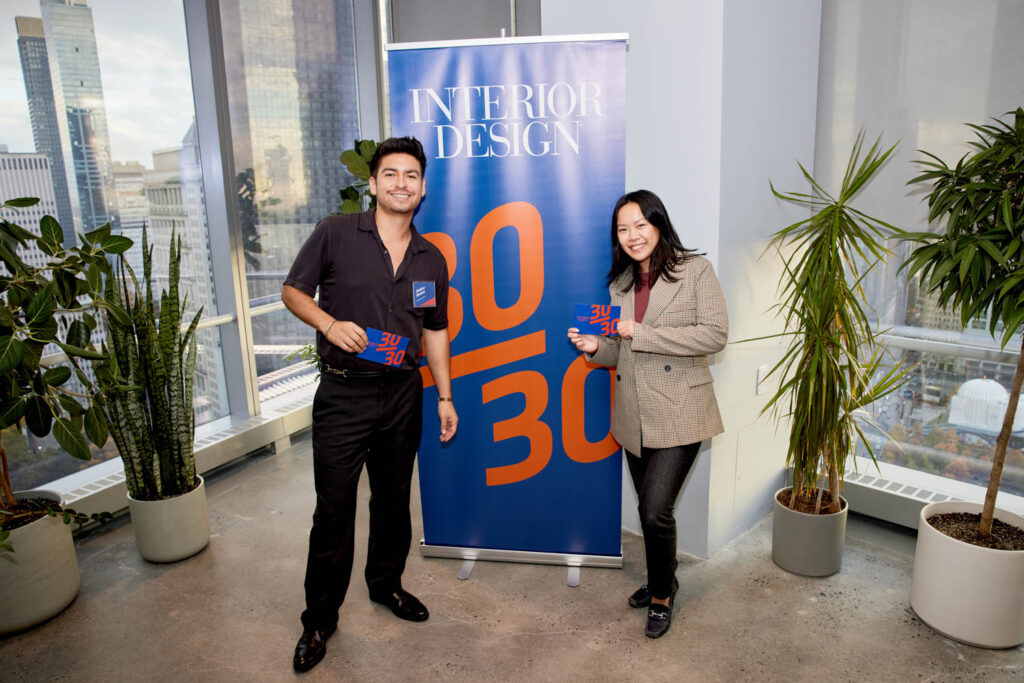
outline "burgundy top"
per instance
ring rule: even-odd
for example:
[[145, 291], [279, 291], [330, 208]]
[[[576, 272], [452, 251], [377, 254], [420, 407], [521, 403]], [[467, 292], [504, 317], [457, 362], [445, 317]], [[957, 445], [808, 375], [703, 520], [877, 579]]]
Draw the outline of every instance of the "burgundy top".
[[638, 286], [635, 290], [635, 299], [634, 304], [635, 322], [641, 323], [649, 303], [650, 289], [649, 272], [641, 272], [639, 276]]

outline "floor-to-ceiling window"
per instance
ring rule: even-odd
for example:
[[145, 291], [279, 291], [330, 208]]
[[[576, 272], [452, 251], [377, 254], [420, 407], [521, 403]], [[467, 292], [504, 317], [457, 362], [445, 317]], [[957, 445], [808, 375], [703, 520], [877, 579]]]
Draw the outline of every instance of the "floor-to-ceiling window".
[[[972, 2], [961, 0], [825, 0], [823, 8], [815, 175], [830, 188], [837, 184], [857, 131], [863, 126], [871, 138], [881, 134], [886, 144], [899, 143], [898, 150], [856, 202], [868, 213], [907, 230], [920, 231], [928, 228], [922, 187], [905, 184], [918, 172], [913, 162], [925, 150], [952, 164], [967, 152], [971, 133], [964, 123], [982, 123], [1024, 104], [1024, 3], [1011, 0]], [[882, 462], [979, 485], [987, 482], [994, 442], [1000, 427], [1020, 344], [1019, 335], [1003, 349], [987, 332], [987, 320], [977, 320], [961, 331], [959, 313], [942, 309], [916, 282], [897, 270], [907, 253], [907, 247], [894, 245], [895, 254], [865, 281], [868, 297], [895, 358], [916, 366], [906, 387], [875, 406], [875, 418], [892, 439], [876, 438]], [[1024, 405], [1011, 440], [1003, 480], [1003, 491], [1024, 496]]]
[[221, 0], [220, 5], [233, 152], [233, 167], [245, 254], [245, 274], [260, 399], [266, 400], [315, 379], [316, 371], [300, 362], [288, 362], [285, 357], [299, 346], [312, 342], [315, 333], [280, 305], [281, 284], [299, 249], [319, 219], [338, 210], [340, 189], [352, 181], [338, 159], [343, 151], [353, 146], [359, 130], [352, 3], [334, 0]]
[[[16, 187], [23, 194], [54, 198], [51, 213], [63, 224], [66, 243], [73, 244], [75, 233], [91, 230], [109, 221], [114, 231], [134, 239], [137, 246], [127, 253], [128, 262], [142, 277], [142, 228], [144, 224], [154, 249], [154, 287], [166, 288], [168, 247], [173, 233], [184, 243], [179, 287], [187, 297], [186, 317], [191, 318], [202, 307], [206, 318], [217, 316], [217, 293], [213, 284], [207, 224], [183, 11], [181, 3], [127, 0], [11, 0], [0, 11], [0, 156], [13, 162], [5, 165], [5, 193]], [[117, 455], [112, 443], [95, 450], [92, 462], [75, 461], [62, 452], [52, 436], [40, 439], [23, 429], [6, 429], [2, 440], [10, 458], [15, 489], [36, 486]], [[194, 402], [197, 424], [204, 424], [228, 414], [220, 334], [216, 326], [199, 330]], [[19, 169], [16, 159], [41, 154], [51, 172], [41, 174]], [[38, 217], [20, 216], [24, 226], [38, 231]], [[102, 320], [92, 339], [98, 344], [104, 339]]]

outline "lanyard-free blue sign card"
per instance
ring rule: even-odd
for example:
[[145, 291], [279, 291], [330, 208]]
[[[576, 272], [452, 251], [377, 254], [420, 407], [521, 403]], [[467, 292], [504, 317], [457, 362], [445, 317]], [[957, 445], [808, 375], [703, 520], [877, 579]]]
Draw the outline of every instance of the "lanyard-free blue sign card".
[[406, 348], [409, 342], [409, 338], [372, 328], [365, 329], [368, 340], [366, 348], [357, 357], [388, 366], [400, 366], [404, 358]]
[[605, 336], [617, 333], [617, 326], [620, 316], [620, 306], [589, 304], [575, 304], [574, 326], [583, 334], [601, 335]]

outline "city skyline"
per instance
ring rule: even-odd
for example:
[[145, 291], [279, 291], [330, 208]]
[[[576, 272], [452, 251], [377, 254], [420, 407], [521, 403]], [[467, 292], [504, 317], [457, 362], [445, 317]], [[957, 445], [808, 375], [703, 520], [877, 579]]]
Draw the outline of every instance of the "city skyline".
[[[136, 161], [151, 169], [153, 151], [179, 145], [190, 126], [194, 113], [182, 5], [178, 3], [159, 3], [141, 6], [128, 0], [94, 0], [88, 4], [93, 14], [104, 96], [110, 128], [111, 159], [123, 162]], [[6, 145], [11, 153], [36, 153], [20, 60], [14, 16], [38, 18], [41, 14], [39, 0], [9, 0], [0, 19], [0, 131], [0, 145]]]

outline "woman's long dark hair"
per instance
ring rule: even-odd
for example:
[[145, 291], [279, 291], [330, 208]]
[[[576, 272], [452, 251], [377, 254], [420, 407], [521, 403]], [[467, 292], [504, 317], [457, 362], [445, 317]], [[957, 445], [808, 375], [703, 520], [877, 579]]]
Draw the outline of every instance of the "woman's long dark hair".
[[668, 282], [675, 282], [679, 278], [673, 271], [685, 261], [697, 255], [695, 249], [688, 249], [683, 246], [670, 220], [662, 201], [652, 192], [642, 189], [627, 193], [618, 199], [613, 210], [611, 222], [612, 264], [607, 277], [609, 286], [628, 270], [633, 275], [621, 291], [625, 292], [640, 285], [640, 264], [623, 251], [618, 241], [618, 213], [625, 204], [634, 203], [638, 205], [646, 220], [659, 231], [659, 241], [651, 255], [649, 267], [649, 282], [652, 287], [659, 278], [663, 278]]

